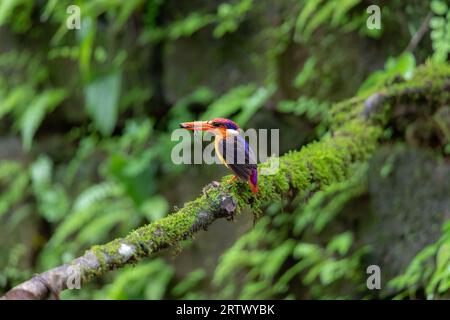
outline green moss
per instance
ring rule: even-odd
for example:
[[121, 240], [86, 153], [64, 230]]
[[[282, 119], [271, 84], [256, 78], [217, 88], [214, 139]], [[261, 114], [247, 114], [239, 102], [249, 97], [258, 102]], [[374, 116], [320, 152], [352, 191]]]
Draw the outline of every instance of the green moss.
[[[184, 207], [177, 212], [143, 227], [136, 229], [124, 238], [114, 240], [102, 246], [94, 246], [91, 250], [97, 257], [101, 265], [98, 270], [86, 271], [88, 277], [97, 276], [110, 269], [116, 268], [126, 263], [135, 262], [164, 247], [179, 246], [180, 241], [192, 236], [191, 229], [200, 211], [211, 209], [218, 204], [219, 194], [229, 194], [234, 198], [237, 204], [236, 212], [239, 213], [243, 208], [248, 207], [256, 217], [261, 213], [265, 204], [281, 200], [291, 189], [304, 190], [312, 186], [316, 189], [321, 189], [335, 182], [345, 180], [348, 175], [348, 167], [355, 162], [364, 161], [375, 149], [380, 130], [359, 120], [354, 120], [344, 126], [332, 136], [328, 135], [321, 140], [310, 144], [295, 152], [291, 152], [280, 158], [278, 170], [273, 175], [261, 175], [259, 181], [259, 193], [255, 195], [251, 193], [247, 184], [242, 182], [228, 182], [229, 177], [224, 177], [220, 187], [208, 189], [208, 197], [204, 195], [193, 201], [186, 203]], [[134, 254], [126, 260], [119, 253], [121, 244], [126, 244], [135, 248]], [[260, 171], [270, 165], [265, 163], [259, 166]]]
[[[350, 168], [356, 163], [362, 163], [368, 159], [376, 148], [377, 142], [383, 131], [383, 126], [387, 121], [391, 107], [389, 99], [394, 101], [405, 95], [414, 100], [415, 88], [427, 88], [427, 97], [431, 101], [440, 101], [449, 97], [448, 93], [443, 92], [442, 87], [450, 74], [450, 66], [443, 70], [433, 65], [423, 69], [418, 69], [416, 75], [411, 81], [392, 85], [381, 92], [385, 96], [390, 97], [375, 114], [368, 119], [361, 118], [366, 97], [357, 97], [335, 105], [331, 113], [330, 122], [331, 131], [320, 140], [309, 144], [298, 151], [289, 152], [278, 159], [274, 158], [270, 161], [280, 160], [278, 169], [273, 175], [259, 175], [259, 191], [257, 195], [251, 193], [247, 183], [238, 181], [228, 182], [230, 176], [224, 177], [220, 186], [208, 190], [208, 196], [204, 195], [188, 203], [180, 210], [164, 218], [137, 229], [122, 239], [117, 239], [101, 246], [95, 246], [91, 250], [96, 256], [101, 265], [97, 270], [86, 270], [88, 276], [97, 276], [110, 269], [129, 263], [133, 263], [164, 247], [179, 246], [181, 241], [192, 236], [192, 228], [200, 212], [214, 210], [220, 203], [220, 195], [231, 195], [236, 203], [236, 213], [240, 213], [245, 208], [249, 208], [255, 216], [259, 215], [266, 204], [284, 199], [291, 189], [299, 191], [317, 191], [348, 178], [351, 173]], [[120, 246], [124, 243], [134, 247], [135, 251], [126, 261], [119, 253]], [[259, 172], [270, 166], [270, 163], [259, 164]], [[423, 90], [417, 94], [423, 99]], [[433, 88], [428, 87], [431, 79]]]
[[[383, 127], [391, 117], [390, 113], [395, 105], [400, 101], [407, 101], [412, 102], [424, 99], [430, 102], [436, 102], [442, 104], [448, 103], [450, 98], [450, 93], [444, 89], [445, 85], [449, 85], [450, 77], [450, 64], [436, 63], [430, 61], [416, 69], [414, 76], [411, 80], [393, 84], [389, 84], [377, 91], [378, 95], [383, 96], [383, 104], [374, 113], [370, 118], [370, 122]], [[330, 109], [329, 125], [332, 130], [336, 130], [346, 123], [359, 118], [364, 111], [366, 101], [374, 92], [352, 98], [336, 104]]]

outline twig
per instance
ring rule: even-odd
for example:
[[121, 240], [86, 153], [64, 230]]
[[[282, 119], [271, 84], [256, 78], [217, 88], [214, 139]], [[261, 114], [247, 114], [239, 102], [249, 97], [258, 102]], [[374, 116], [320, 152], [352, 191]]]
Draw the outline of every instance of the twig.
[[404, 52], [412, 52], [415, 50], [425, 34], [428, 32], [429, 28], [429, 23], [431, 19], [433, 13], [429, 12], [422, 23], [419, 29], [414, 35], [411, 39], [408, 45], [405, 49]]

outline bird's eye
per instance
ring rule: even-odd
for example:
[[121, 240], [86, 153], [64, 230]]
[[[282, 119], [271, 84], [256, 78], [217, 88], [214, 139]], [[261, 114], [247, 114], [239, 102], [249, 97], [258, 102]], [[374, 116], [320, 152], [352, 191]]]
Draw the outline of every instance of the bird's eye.
[[220, 125], [220, 123], [216, 122], [212, 122], [212, 126], [217, 127], [221, 126]]

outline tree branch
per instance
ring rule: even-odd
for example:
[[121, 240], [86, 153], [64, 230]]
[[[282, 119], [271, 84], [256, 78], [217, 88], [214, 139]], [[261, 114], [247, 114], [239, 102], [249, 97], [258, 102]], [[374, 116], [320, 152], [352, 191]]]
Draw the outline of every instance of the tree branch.
[[429, 28], [429, 23], [432, 17], [433, 16], [431, 12], [429, 12], [423, 21], [417, 32], [414, 34], [410, 41], [408, 45], [405, 49], [404, 52], [412, 52], [415, 50], [425, 34], [428, 32]]
[[106, 244], [92, 247], [82, 256], [69, 263], [44, 272], [11, 289], [2, 299], [45, 299], [58, 294], [69, 287], [77, 286], [77, 279], [84, 283], [94, 278], [100, 277], [109, 270], [116, 269], [136, 262], [164, 248], [176, 246], [182, 241], [192, 237], [201, 229], [206, 230], [211, 223], [220, 218], [231, 219], [245, 208], [249, 208], [256, 215], [260, 213], [265, 204], [291, 196], [298, 190], [317, 191], [328, 185], [347, 178], [352, 164], [366, 161], [376, 149], [378, 139], [389, 118], [394, 106], [400, 103], [412, 102], [427, 105], [431, 108], [450, 102], [450, 68], [430, 65], [417, 70], [415, 78], [408, 82], [391, 84], [378, 92], [368, 97], [357, 97], [335, 105], [332, 111], [330, 126], [332, 132], [316, 142], [310, 143], [299, 151], [290, 152], [279, 158], [272, 158], [268, 162], [259, 165], [259, 172], [278, 167], [275, 174], [260, 175], [260, 190], [256, 197], [249, 191], [246, 184], [239, 183], [229, 184], [225, 178], [219, 186], [211, 185], [202, 196], [188, 203], [180, 210], [166, 217], [133, 231], [125, 237], [114, 240]]

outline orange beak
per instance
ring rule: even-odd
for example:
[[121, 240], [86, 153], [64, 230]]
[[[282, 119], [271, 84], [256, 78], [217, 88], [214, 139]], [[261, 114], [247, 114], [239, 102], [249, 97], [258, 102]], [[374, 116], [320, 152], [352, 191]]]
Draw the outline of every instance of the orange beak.
[[180, 123], [179, 125], [181, 128], [193, 131], [205, 131], [215, 128], [206, 121], [195, 121], [193, 122], [188, 122]]

